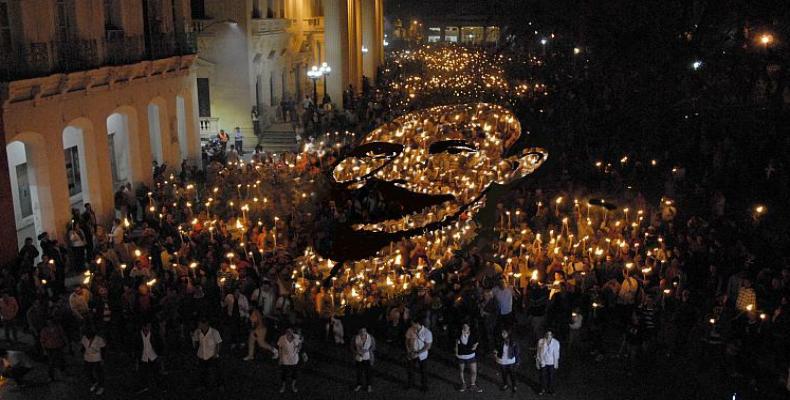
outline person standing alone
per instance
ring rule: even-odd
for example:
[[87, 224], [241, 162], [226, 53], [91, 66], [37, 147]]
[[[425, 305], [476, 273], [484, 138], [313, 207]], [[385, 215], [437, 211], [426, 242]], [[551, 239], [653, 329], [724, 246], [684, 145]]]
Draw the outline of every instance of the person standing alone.
[[235, 147], [240, 155], [244, 155], [243, 148], [243, 134], [238, 126], [234, 130], [234, 137]]
[[541, 373], [541, 390], [538, 394], [542, 395], [547, 393], [554, 394], [553, 388], [556, 371], [559, 367], [560, 349], [560, 344], [558, 340], [554, 339], [550, 330], [545, 333], [545, 336], [538, 341], [536, 357], [536, 367]]
[[415, 370], [419, 370], [421, 377], [421, 391], [428, 391], [426, 365], [428, 356], [433, 340], [431, 331], [421, 323], [422, 318], [417, 318], [411, 321], [411, 326], [407, 331], [405, 335], [406, 341], [408, 383], [408, 387], [412, 387]]

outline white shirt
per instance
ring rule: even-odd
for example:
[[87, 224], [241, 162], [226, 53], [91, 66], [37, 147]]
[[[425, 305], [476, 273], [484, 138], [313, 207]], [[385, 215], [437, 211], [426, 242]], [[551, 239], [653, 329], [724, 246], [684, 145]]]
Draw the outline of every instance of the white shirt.
[[[407, 331], [405, 336], [408, 350], [413, 352], [425, 348], [428, 344], [432, 343], [433, 340], [431, 331], [427, 327], [422, 326], [418, 329], [412, 326]], [[420, 361], [426, 360], [428, 356], [428, 350], [423, 350], [415, 356], [409, 356], [413, 359], [418, 357]]]
[[373, 344], [373, 340], [371, 335], [367, 334], [364, 339], [361, 335], [356, 335], [354, 341], [356, 353], [355, 356], [355, 361], [363, 361], [371, 359], [371, 351]]
[[232, 316], [234, 304], [238, 300], [239, 316], [244, 319], [249, 319], [250, 309], [249, 302], [247, 298], [242, 294], [240, 294], [237, 299], [232, 292], [226, 295], [223, 306], [224, 304], [228, 317]]
[[256, 301], [258, 306], [261, 308], [261, 312], [263, 316], [270, 316], [272, 313], [275, 300], [274, 293], [271, 289], [265, 290], [261, 288], [257, 288], [253, 293], [252, 298]]
[[513, 304], [513, 289], [509, 287], [502, 288], [496, 287], [492, 289], [492, 293], [496, 299], [497, 303], [499, 306], [499, 315], [507, 315], [512, 312]]
[[213, 358], [217, 355], [217, 347], [222, 341], [220, 334], [216, 329], [209, 327], [205, 335], [200, 328], [196, 329], [193, 334], [193, 342], [199, 342], [197, 353], [198, 358], [202, 360], [209, 360]]
[[507, 344], [503, 344], [502, 350], [502, 354], [497, 353], [496, 362], [500, 365], [511, 365], [516, 363], [516, 359], [515, 357], [509, 358], [503, 358], [501, 357], [509, 353], [509, 345]]
[[106, 345], [104, 339], [98, 336], [94, 336], [92, 340], [87, 338], [88, 337], [83, 337], [81, 341], [84, 349], [84, 362], [102, 362], [102, 356], [101, 351]]
[[298, 335], [294, 334], [293, 340], [289, 341], [287, 335], [282, 335], [278, 340], [277, 344], [279, 352], [279, 358], [280, 364], [290, 366], [298, 364], [299, 360], [299, 352], [301, 348], [302, 338]]
[[151, 334], [150, 330], [146, 335], [142, 330], [140, 333], [142, 338], [143, 344], [143, 349], [141, 357], [141, 362], [150, 362], [155, 361], [158, 357], [151, 343]]
[[538, 341], [536, 359], [536, 364], [539, 369], [546, 366], [554, 366], [554, 368], [558, 368], [560, 353], [560, 345], [559, 341], [553, 338], [548, 342], [544, 337]]
[[125, 231], [122, 225], [117, 225], [113, 227], [110, 235], [111, 237], [112, 244], [117, 245], [119, 245], [123, 243], [123, 239]]

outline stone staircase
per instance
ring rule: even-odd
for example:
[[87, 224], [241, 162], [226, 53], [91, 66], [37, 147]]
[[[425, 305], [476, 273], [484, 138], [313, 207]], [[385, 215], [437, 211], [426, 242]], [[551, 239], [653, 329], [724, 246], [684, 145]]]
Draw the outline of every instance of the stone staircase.
[[264, 130], [259, 140], [259, 144], [263, 147], [264, 151], [269, 152], [275, 152], [298, 151], [298, 145], [295, 134], [290, 123], [275, 123]]

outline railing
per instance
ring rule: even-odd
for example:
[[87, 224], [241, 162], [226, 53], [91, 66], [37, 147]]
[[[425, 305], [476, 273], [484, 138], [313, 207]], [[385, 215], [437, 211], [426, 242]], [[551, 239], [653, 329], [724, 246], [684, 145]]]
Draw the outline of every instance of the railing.
[[315, 17], [311, 18], [307, 18], [303, 19], [303, 29], [306, 31], [323, 31], [324, 27], [324, 17]]
[[199, 117], [200, 133], [200, 138], [211, 138], [216, 136], [219, 132], [219, 118], [215, 117]]
[[127, 37], [120, 35], [108, 36], [105, 45], [106, 64], [113, 65], [122, 65], [137, 62], [144, 58], [144, 41], [142, 36], [135, 36]]
[[69, 72], [90, 69], [101, 65], [102, 60], [99, 56], [98, 49], [98, 45], [96, 40], [69, 40], [67, 41], [53, 42], [54, 58], [54, 66], [60, 71]]
[[291, 25], [291, 21], [287, 19], [254, 19], [250, 21], [252, 25], [251, 29], [254, 34], [268, 34], [282, 32], [288, 29]]
[[24, 79], [52, 74], [88, 70], [107, 65], [120, 65], [133, 63], [148, 59], [160, 59], [179, 55], [194, 54], [198, 51], [195, 32], [169, 33], [155, 35], [150, 42], [150, 46], [146, 49], [143, 36], [125, 36], [122, 30], [108, 30], [103, 38], [87, 40], [77, 39], [23, 44], [10, 53], [0, 53], [0, 81], [10, 81]]
[[215, 23], [216, 22], [212, 19], [193, 19], [192, 22], [192, 28], [193, 32], [197, 32], [198, 33], [203, 32], [206, 28]]

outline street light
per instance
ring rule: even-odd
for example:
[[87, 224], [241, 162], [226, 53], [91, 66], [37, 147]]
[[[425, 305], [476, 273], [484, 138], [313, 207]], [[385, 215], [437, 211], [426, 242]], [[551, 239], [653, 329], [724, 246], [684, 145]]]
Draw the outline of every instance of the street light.
[[317, 81], [322, 75], [321, 71], [319, 70], [318, 66], [313, 66], [309, 71], [308, 69], [307, 74], [308, 78], [312, 80], [314, 88], [313, 92], [314, 104], [317, 104]]
[[314, 65], [311, 69], [307, 71], [307, 76], [313, 81], [314, 91], [313, 96], [315, 104], [317, 104], [317, 80], [323, 77], [324, 81], [324, 97], [328, 96], [327, 95], [327, 77], [331, 72], [331, 67], [325, 62], [323, 62], [320, 67]]
[[695, 71], [702, 67], [703, 64], [702, 61], [696, 60], [698, 61], [694, 61], [691, 66], [692, 66], [692, 70], [693, 68]]
[[327, 77], [331, 72], [331, 67], [325, 62], [323, 62], [319, 70], [324, 80], [324, 98], [326, 98], [328, 94], [327, 89]]

